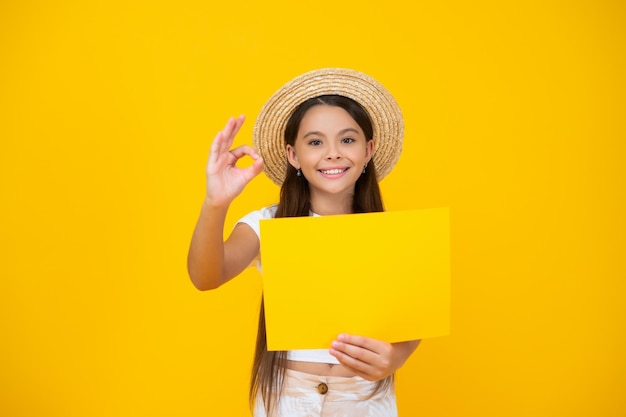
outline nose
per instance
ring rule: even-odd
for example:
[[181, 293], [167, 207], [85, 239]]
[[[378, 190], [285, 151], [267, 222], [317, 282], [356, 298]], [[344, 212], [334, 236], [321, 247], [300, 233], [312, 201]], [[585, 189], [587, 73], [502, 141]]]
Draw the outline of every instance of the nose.
[[328, 150], [328, 152], [326, 158], [327, 160], [331, 160], [340, 159], [341, 157], [341, 155], [337, 147], [333, 145], [331, 145]]

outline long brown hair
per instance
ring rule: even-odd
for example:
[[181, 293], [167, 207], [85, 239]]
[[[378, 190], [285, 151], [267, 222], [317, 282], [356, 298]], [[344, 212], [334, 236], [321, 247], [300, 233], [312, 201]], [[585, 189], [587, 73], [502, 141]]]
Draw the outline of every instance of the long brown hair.
[[[263, 397], [266, 414], [270, 417], [279, 400], [286, 367], [287, 351], [267, 351], [264, 303], [261, 299], [258, 333], [249, 394], [250, 406], [254, 407], [257, 395]], [[373, 129], [371, 121], [365, 109], [355, 101], [347, 97], [336, 95], [324, 95], [305, 101], [298, 106], [287, 122], [285, 130], [285, 145], [294, 146], [301, 121], [308, 110], [316, 105], [327, 105], [340, 107], [347, 111], [362, 129], [368, 142], [373, 139]], [[298, 176], [296, 169], [289, 164], [285, 158], [287, 166], [286, 175], [280, 191], [280, 198], [275, 217], [301, 217], [310, 215], [310, 192], [308, 182], [304, 176]], [[372, 159], [355, 184], [352, 208], [353, 213], [382, 212], [384, 208], [380, 191], [376, 176], [376, 170]], [[376, 383], [371, 395], [390, 387], [393, 382], [393, 375]]]

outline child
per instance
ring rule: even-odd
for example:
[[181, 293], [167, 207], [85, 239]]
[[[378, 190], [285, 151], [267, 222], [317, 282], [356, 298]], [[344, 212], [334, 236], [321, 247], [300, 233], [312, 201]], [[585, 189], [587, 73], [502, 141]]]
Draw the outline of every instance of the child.
[[[264, 218], [327, 215], [384, 211], [378, 181], [389, 172], [399, 157], [402, 145], [403, 123], [401, 111], [391, 94], [378, 82], [365, 74], [347, 69], [327, 68], [306, 73], [287, 83], [270, 98], [261, 111], [254, 128], [254, 148], [245, 145], [230, 149], [244, 120], [243, 116], [231, 118], [212, 143], [207, 169], [207, 193], [192, 239], [189, 251], [188, 268], [192, 282], [200, 290], [214, 289], [236, 276], [259, 257], [259, 220]], [[420, 342], [410, 341], [392, 344], [357, 335], [340, 334], [327, 350], [267, 351], [263, 305], [262, 303], [250, 394], [255, 416], [301, 417], [308, 416], [397, 416], [392, 380], [394, 372], [401, 367]], [[279, 203], [248, 214], [238, 222], [225, 242], [222, 237], [225, 219], [229, 204], [262, 169], [281, 189]], [[329, 246], [341, 251], [341, 230], [329, 237]], [[254, 160], [248, 168], [237, 168], [236, 161], [247, 156]], [[293, 236], [294, 244], [307, 236]]]

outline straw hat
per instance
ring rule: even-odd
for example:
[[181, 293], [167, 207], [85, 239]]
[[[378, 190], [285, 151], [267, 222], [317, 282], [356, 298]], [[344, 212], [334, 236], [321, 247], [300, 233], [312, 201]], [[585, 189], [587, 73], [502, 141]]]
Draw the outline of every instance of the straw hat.
[[400, 156], [404, 131], [403, 119], [400, 107], [388, 90], [372, 77], [354, 70], [339, 68], [324, 68], [305, 73], [288, 82], [272, 95], [262, 108], [254, 126], [253, 139], [254, 146], [264, 159], [264, 172], [276, 185], [281, 185], [285, 177], [287, 165], [284, 137], [285, 126], [289, 118], [299, 104], [309, 99], [323, 95], [341, 95], [355, 100], [366, 110], [373, 124], [373, 138], [376, 144], [373, 158], [377, 173], [377, 179], [380, 180], [390, 172]]

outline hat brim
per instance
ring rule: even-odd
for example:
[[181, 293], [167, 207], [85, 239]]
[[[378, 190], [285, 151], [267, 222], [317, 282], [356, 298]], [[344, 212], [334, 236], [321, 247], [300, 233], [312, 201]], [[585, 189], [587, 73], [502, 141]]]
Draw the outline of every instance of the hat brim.
[[375, 147], [373, 158], [377, 173], [377, 179], [381, 180], [389, 173], [400, 157], [404, 132], [403, 116], [399, 105], [387, 89], [369, 75], [353, 70], [341, 68], [325, 68], [308, 72], [291, 80], [274, 93], [263, 106], [256, 120], [253, 133], [253, 144], [264, 160], [264, 172], [273, 182], [280, 186], [285, 178], [287, 163], [284, 135], [286, 123], [298, 105], [309, 99], [324, 95], [341, 95], [355, 100], [366, 110], [372, 122]]

